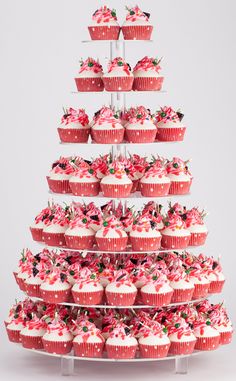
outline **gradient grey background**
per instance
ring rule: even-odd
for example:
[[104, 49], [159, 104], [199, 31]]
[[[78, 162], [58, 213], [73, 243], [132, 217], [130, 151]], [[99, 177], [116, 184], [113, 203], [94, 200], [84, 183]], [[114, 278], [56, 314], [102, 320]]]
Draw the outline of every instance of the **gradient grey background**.
[[[1, 196], [1, 299], [1, 322], [15, 298], [22, 298], [11, 273], [16, 266], [21, 248], [27, 246], [38, 251], [38, 246], [32, 243], [28, 227], [36, 214], [47, 204], [48, 192], [45, 177], [52, 161], [62, 155], [100, 153], [96, 147], [84, 147], [77, 151], [74, 146], [59, 146], [56, 128], [62, 113], [62, 106], [84, 107], [91, 114], [110, 99], [107, 94], [70, 94], [75, 88], [73, 79], [81, 57], [100, 57], [102, 64], [106, 63], [109, 56], [109, 45], [104, 43], [100, 45], [81, 44], [81, 40], [88, 39], [87, 27], [93, 12], [101, 5], [100, 1], [50, 0], [33, 1], [28, 0], [14, 1], [1, 1], [0, 27], [1, 55], [0, 65], [1, 85], [1, 162], [2, 177]], [[182, 200], [187, 206], [198, 205], [210, 211], [206, 222], [210, 231], [205, 253], [209, 255], [222, 256], [222, 263], [227, 280], [224, 290], [224, 295], [215, 300], [225, 300], [233, 321], [236, 313], [235, 294], [236, 283], [235, 278], [235, 177], [234, 170], [235, 148], [235, 23], [236, 1], [198, 0], [141, 0], [137, 2], [144, 11], [151, 11], [151, 20], [156, 27], [153, 34], [154, 44], [141, 43], [127, 46], [126, 59], [132, 65], [145, 55], [164, 56], [162, 65], [165, 76], [164, 87], [168, 93], [160, 94], [129, 94], [128, 105], [144, 104], [154, 110], [165, 104], [182, 109], [188, 127], [185, 142], [181, 144], [161, 144], [156, 146], [156, 152], [167, 157], [178, 155], [183, 158], [192, 158], [191, 168], [194, 175], [192, 194]], [[2, 324], [1, 375], [9, 380], [57, 380], [59, 373], [59, 360], [32, 354], [8, 343]], [[112, 375], [113, 379], [153, 380], [159, 378], [169, 380], [182, 378], [174, 375], [172, 362], [137, 364], [99, 364], [82, 362], [76, 365], [80, 379], [109, 381]], [[190, 360], [190, 371], [184, 380], [206, 380], [210, 378], [232, 380], [235, 370], [235, 345], [233, 344], [214, 353], [204, 354]], [[108, 1], [107, 6], [116, 7], [119, 20], [124, 20], [126, 0]], [[129, 151], [145, 153], [148, 148], [140, 147]]]

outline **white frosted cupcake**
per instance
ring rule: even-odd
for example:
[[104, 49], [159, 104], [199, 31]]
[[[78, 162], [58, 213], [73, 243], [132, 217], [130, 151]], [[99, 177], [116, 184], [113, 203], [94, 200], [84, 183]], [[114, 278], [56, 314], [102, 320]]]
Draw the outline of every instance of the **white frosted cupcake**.
[[186, 217], [185, 221], [187, 229], [190, 231], [191, 235], [190, 242], [190, 246], [195, 246], [204, 245], [205, 242], [208, 234], [208, 230], [203, 220], [205, 216], [204, 211], [200, 212], [197, 208], [191, 208], [193, 209], [187, 211], [186, 213]]
[[64, 194], [71, 193], [71, 190], [69, 184], [69, 180], [74, 172], [75, 170], [73, 164], [72, 166], [71, 158], [67, 158], [61, 157], [59, 160], [53, 163], [51, 171], [50, 172], [48, 177], [47, 175], [47, 181], [51, 192], [56, 193]]
[[167, 174], [171, 182], [171, 185], [169, 191], [170, 194], [178, 195], [181, 194], [186, 194], [190, 192], [190, 188], [192, 183], [192, 176], [188, 169], [187, 164], [188, 163], [179, 158], [175, 157], [172, 159], [173, 160], [168, 162], [166, 166]]
[[211, 323], [210, 319], [205, 320], [201, 319], [203, 320], [199, 320], [194, 323], [194, 335], [196, 336], [197, 340], [195, 347], [195, 349], [200, 350], [213, 350], [217, 349], [220, 343], [220, 334], [211, 324]]
[[164, 166], [161, 161], [158, 160], [146, 171], [144, 175], [140, 180], [140, 186], [141, 194], [145, 197], [162, 197], [168, 195], [170, 187], [170, 180], [167, 176], [167, 172]]
[[42, 340], [44, 349], [46, 352], [58, 354], [62, 355], [71, 352], [72, 348], [72, 344], [73, 336], [70, 332], [68, 326], [62, 321], [57, 318], [56, 318], [49, 324], [48, 324], [46, 333], [43, 336]]
[[103, 106], [95, 115], [93, 121], [91, 125], [91, 130], [92, 138], [96, 143], [105, 144], [117, 144], [122, 142], [124, 137], [124, 129], [119, 118], [119, 114], [115, 112], [112, 108], [107, 107]]
[[100, 186], [100, 182], [98, 178], [97, 179], [96, 174], [92, 168], [88, 166], [80, 166], [73, 174], [70, 178], [69, 181], [69, 186], [73, 194], [77, 196], [90, 196], [88, 197], [96, 196], [99, 194]]
[[132, 181], [128, 176], [126, 173], [124, 165], [118, 160], [117, 160], [110, 164], [108, 168], [107, 175], [102, 178], [101, 183], [100, 182], [102, 192], [105, 197], [111, 197], [116, 198], [127, 197], [130, 195], [132, 188]]
[[196, 342], [196, 337], [189, 325], [185, 320], [185, 319], [177, 316], [176, 315], [170, 325], [167, 325], [168, 333], [169, 338], [171, 342], [170, 351], [171, 354], [176, 355], [184, 355], [191, 354], [195, 348]]
[[46, 328], [47, 326], [44, 320], [40, 319], [36, 316], [34, 316], [31, 320], [26, 322], [26, 325], [20, 332], [21, 341], [24, 348], [35, 349], [43, 349], [42, 337], [46, 332]]
[[126, 7], [126, 8], [128, 12], [126, 16], [126, 19], [122, 26], [122, 32], [125, 40], [150, 40], [153, 28], [149, 20], [150, 14], [146, 12], [142, 12], [140, 8], [136, 5], [135, 7], [130, 8]]
[[81, 357], [89, 357], [93, 358], [102, 357], [103, 349], [105, 341], [100, 330], [92, 323], [87, 320], [79, 321], [79, 325], [77, 329], [77, 333], [73, 341], [73, 345], [74, 351], [76, 356]]
[[173, 293], [173, 289], [170, 286], [169, 282], [165, 274], [164, 274], [157, 270], [155, 270], [152, 274], [147, 277], [147, 279], [146, 283], [141, 289], [141, 294], [143, 302], [143, 303], [147, 305], [159, 307], [164, 306], [170, 304]]
[[106, 347], [108, 358], [121, 359], [123, 359], [134, 358], [138, 347], [138, 343], [135, 337], [133, 337], [130, 330], [128, 326], [126, 326], [123, 324], [117, 324], [117, 326], [111, 331], [109, 336], [107, 340], [106, 341]]
[[120, 31], [120, 27], [117, 21], [116, 10], [114, 9], [110, 10], [106, 5], [100, 8], [93, 13], [92, 18], [92, 22], [88, 28], [90, 35], [91, 39], [94, 40], [118, 40]]
[[134, 79], [133, 86], [133, 90], [140, 91], [159, 91], [161, 90], [164, 78], [160, 73], [161, 68], [159, 64], [161, 60], [156, 58], [150, 57], [145, 56], [144, 58], [139, 61], [136, 65], [133, 70]]
[[58, 267], [54, 267], [46, 276], [43, 283], [41, 284], [40, 289], [41, 296], [45, 302], [50, 303], [60, 303], [67, 302], [69, 301], [71, 286], [67, 280], [67, 277], [65, 273], [61, 272], [60, 268]]
[[125, 231], [121, 222], [113, 216], [110, 216], [104, 221], [102, 226], [96, 233], [95, 237], [99, 250], [103, 251], [112, 251], [116, 252], [119, 251], [123, 251], [126, 249], [127, 245], [128, 237], [126, 232]]
[[189, 276], [181, 267], [175, 269], [168, 274], [168, 278], [170, 282], [170, 286], [173, 288], [174, 292], [172, 296], [171, 302], [173, 303], [177, 303], [182, 302], [191, 301], [193, 295], [194, 289], [194, 283], [190, 281]]
[[151, 327], [145, 327], [141, 328], [140, 332], [141, 336], [138, 341], [139, 342], [139, 346], [141, 357], [146, 358], [162, 358], [167, 356], [170, 346], [170, 341], [167, 335], [167, 329], [157, 322], [153, 322]]
[[66, 143], [85, 143], [88, 141], [90, 130], [88, 115], [86, 114], [84, 109], [80, 109], [76, 110], [70, 107], [69, 109], [64, 109], [64, 114], [61, 119], [61, 122], [58, 128], [58, 132], [61, 142]]
[[79, 278], [73, 286], [72, 289], [72, 294], [75, 302], [81, 305], [93, 305], [100, 304], [102, 301], [103, 294], [104, 290], [102, 285], [100, 283], [95, 273], [93, 273], [87, 268], [85, 268], [80, 271]]
[[162, 236], [161, 245], [164, 249], [185, 249], [189, 245], [190, 237], [191, 236], [190, 232], [186, 229], [185, 224], [181, 217], [176, 213], [175, 212], [173, 213], [168, 215], [168, 216], [164, 222], [164, 227], [161, 231]]
[[137, 293], [137, 289], [134, 284], [133, 284], [129, 274], [124, 270], [120, 270], [116, 272], [115, 272], [113, 280], [107, 285], [105, 290], [106, 296], [108, 303], [109, 304], [117, 306], [129, 306], [134, 304]]
[[94, 230], [90, 228], [89, 223], [90, 223], [88, 218], [87, 217], [83, 215], [79, 215], [70, 221], [69, 226], [65, 233], [65, 237], [66, 245], [70, 248], [79, 250], [92, 248], [95, 240], [95, 234]]
[[180, 111], [174, 111], [171, 107], [166, 106], [162, 107], [155, 113], [154, 118], [156, 119], [157, 135], [157, 141], [182, 141], [184, 138], [186, 127], [182, 120], [184, 116]]
[[79, 73], [76, 76], [75, 81], [77, 88], [78, 92], [99, 92], [104, 90], [104, 85], [102, 80], [103, 72], [102, 65], [100, 65], [99, 61], [94, 60], [93, 58], [89, 57], [86, 61], [81, 61]]
[[105, 88], [106, 91], [128, 91], [132, 90], [133, 80], [134, 80], [130, 65], [124, 61], [124, 59], [120, 57], [117, 57], [108, 63], [108, 72], [103, 75], [103, 81]]
[[150, 111], [143, 106], [139, 106], [135, 108], [131, 107], [126, 113], [126, 117], [127, 121], [125, 125], [125, 132], [126, 140], [131, 143], [149, 143], [154, 142], [156, 135], [156, 127], [154, 123], [150, 114]]
[[161, 235], [159, 231], [156, 223], [150, 218], [146, 215], [142, 215], [135, 219], [134, 221], [129, 235], [132, 248], [133, 251], [154, 251], [160, 249], [161, 239]]
[[189, 273], [189, 277], [190, 281], [194, 284], [194, 292], [192, 298], [194, 299], [198, 299], [206, 297], [208, 295], [210, 286], [210, 282], [208, 278], [207, 277], [207, 273], [205, 270], [198, 266], [194, 267], [194, 264], [192, 268], [191, 266], [187, 271]]

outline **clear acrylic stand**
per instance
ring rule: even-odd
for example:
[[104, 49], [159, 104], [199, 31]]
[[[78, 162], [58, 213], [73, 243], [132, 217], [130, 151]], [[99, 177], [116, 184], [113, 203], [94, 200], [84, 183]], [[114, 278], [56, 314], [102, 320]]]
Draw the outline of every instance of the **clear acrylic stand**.
[[61, 357], [61, 375], [64, 376], [70, 376], [74, 374], [74, 360], [73, 358], [69, 358]]
[[177, 357], [175, 360], [175, 373], [178, 374], [187, 374], [188, 370], [188, 365], [189, 357]]

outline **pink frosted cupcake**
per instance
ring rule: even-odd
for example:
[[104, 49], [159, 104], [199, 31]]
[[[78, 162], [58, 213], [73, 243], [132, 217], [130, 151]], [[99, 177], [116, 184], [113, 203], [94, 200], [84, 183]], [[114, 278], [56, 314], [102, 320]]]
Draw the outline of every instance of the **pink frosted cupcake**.
[[133, 251], [154, 251], [160, 249], [161, 239], [161, 235], [159, 231], [156, 223], [146, 215], [142, 215], [134, 220], [130, 234], [130, 241]]
[[104, 338], [100, 330], [96, 327], [94, 323], [91, 323], [88, 319], [80, 321], [77, 329], [77, 333], [73, 341], [73, 345], [75, 356], [82, 357], [100, 358], [102, 355], [105, 342]]
[[22, 345], [24, 348], [33, 349], [43, 349], [42, 337], [46, 332], [47, 325], [44, 320], [41, 319], [36, 316], [32, 316], [34, 317], [30, 320], [26, 322], [26, 326], [20, 331], [20, 336]]
[[167, 329], [157, 322], [152, 322], [151, 327], [146, 326], [141, 328], [140, 331], [141, 336], [138, 341], [139, 343], [140, 354], [142, 358], [162, 358], [167, 356], [170, 346], [170, 341], [167, 335]]
[[104, 6], [103, 6], [99, 9], [95, 11], [92, 17], [92, 23], [88, 28], [90, 35], [91, 39], [94, 40], [117, 40], [119, 39], [120, 27], [117, 21], [116, 10], [114, 9], [110, 10], [106, 5]]
[[20, 343], [21, 341], [20, 333], [22, 329], [24, 329], [26, 322], [25, 318], [24, 318], [22, 313], [18, 314], [17, 312], [9, 323], [6, 328], [8, 336], [9, 341], [17, 343]]
[[155, 116], [156, 121], [157, 133], [156, 137], [158, 141], [183, 141], [186, 129], [185, 125], [181, 122], [184, 116], [181, 112], [177, 111], [175, 112], [171, 107], [165, 106], [156, 111]]
[[213, 326], [220, 334], [220, 343], [221, 345], [225, 345], [231, 343], [233, 334], [233, 328], [232, 323], [229, 318], [226, 310], [223, 305], [224, 304], [216, 304], [215, 306], [214, 304], [212, 311], [211, 310], [209, 314], [210, 322], [211, 320]]
[[124, 40], [150, 40], [153, 28], [153, 26], [151, 25], [149, 20], [150, 14], [145, 12], [142, 12], [140, 8], [136, 5], [135, 7], [130, 8], [126, 7], [126, 8], [128, 12], [126, 16], [126, 19], [121, 28], [124, 38]]
[[67, 247], [74, 249], [80, 250], [92, 248], [95, 240], [95, 233], [89, 226], [89, 220], [86, 216], [82, 215], [78, 215], [78, 216], [74, 218], [70, 221], [69, 226], [65, 233], [65, 239]]
[[124, 129], [119, 118], [119, 114], [115, 113], [113, 109], [104, 106], [96, 113], [92, 123], [91, 130], [92, 138], [96, 143], [105, 144], [118, 144], [122, 142], [124, 137]]
[[90, 130], [88, 115], [86, 114], [84, 109], [80, 109], [76, 110], [70, 107], [69, 109], [64, 110], [64, 114], [61, 119], [61, 122], [58, 128], [58, 132], [61, 142], [66, 143], [85, 143], [88, 141]]
[[40, 298], [41, 296], [40, 287], [43, 282], [44, 281], [46, 268], [39, 263], [37, 267], [35, 265], [32, 269], [32, 273], [25, 281], [25, 290], [28, 296], [32, 297], [36, 297]]
[[69, 186], [73, 194], [77, 196], [86, 196], [90, 197], [99, 195], [100, 186], [100, 182], [98, 178], [97, 179], [96, 174], [94, 171], [90, 166], [86, 165], [80, 165], [78, 169], [75, 170], [69, 181]]
[[106, 91], [131, 91], [134, 79], [132, 74], [130, 65], [124, 61], [124, 59], [120, 57], [117, 57], [108, 63], [108, 72], [103, 75], [103, 81], [105, 88]]
[[170, 180], [167, 176], [167, 172], [165, 167], [161, 161], [162, 160], [157, 160], [145, 173], [143, 177], [140, 180], [140, 189], [142, 196], [147, 197], [162, 197], [168, 195], [170, 187]]
[[117, 324], [117, 326], [111, 331], [107, 340], [106, 341], [106, 347], [108, 358], [119, 359], [127, 359], [134, 358], [136, 353], [136, 351], [138, 348], [138, 343], [135, 337], [132, 335], [129, 327], [123, 324]]
[[66, 209], [64, 209], [59, 205], [54, 203], [51, 207], [51, 213], [47, 220], [47, 225], [43, 228], [42, 238], [46, 245], [51, 246], [65, 246], [65, 231], [66, 231], [68, 227], [69, 221]]
[[15, 279], [20, 289], [25, 292], [26, 291], [26, 287], [25, 283], [26, 281], [30, 276], [32, 272], [32, 268], [33, 266], [32, 264], [34, 260], [34, 257], [32, 253], [29, 249], [23, 249], [21, 253], [21, 258], [18, 264], [18, 268], [17, 269], [14, 273]]
[[83, 61], [81, 61], [79, 73], [78, 73], [76, 78], [75, 79], [76, 84], [78, 92], [100, 92], [104, 90], [104, 85], [102, 79], [103, 73], [103, 69], [99, 62], [90, 57], [87, 60]]
[[126, 270], [119, 270], [114, 273], [114, 278], [106, 287], [105, 292], [108, 304], [115, 306], [129, 306], [134, 304], [137, 293], [137, 289], [133, 283], [132, 282], [130, 276]]
[[185, 218], [186, 228], [190, 231], [191, 235], [191, 236], [189, 244], [191, 246], [197, 246], [204, 245], [208, 234], [208, 231], [206, 226], [203, 220], [205, 216], [205, 215], [204, 211], [200, 212], [197, 208], [191, 208], [193, 209], [187, 211], [186, 214], [186, 220]]
[[85, 268], [80, 271], [79, 278], [73, 286], [72, 289], [72, 293], [75, 303], [77, 303], [81, 305], [94, 305], [102, 303], [102, 299], [104, 291], [103, 286], [102, 286], [97, 278], [96, 274], [91, 272], [88, 268]]
[[43, 240], [42, 237], [43, 230], [47, 224], [49, 218], [51, 214], [51, 209], [52, 208], [48, 207], [44, 209], [35, 217], [34, 223], [29, 227], [34, 241], [40, 242]]
[[133, 185], [131, 180], [126, 173], [124, 165], [118, 160], [115, 160], [110, 164], [108, 168], [107, 175], [103, 177], [100, 184], [101, 184], [101, 189], [103, 193], [104, 197], [120, 198], [127, 197], [130, 195], [132, 189], [132, 185]]
[[172, 296], [171, 302], [173, 303], [177, 303], [191, 301], [193, 295], [194, 289], [194, 284], [190, 281], [189, 276], [184, 270], [182, 267], [178, 267], [174, 269], [168, 274], [168, 278], [170, 282], [170, 286], [173, 288], [174, 292]]
[[176, 213], [174, 212], [167, 217], [164, 223], [164, 228], [161, 232], [162, 236], [161, 242], [161, 246], [165, 249], [185, 249], [189, 245], [190, 237], [190, 232], [186, 229], [185, 224], [181, 217]]
[[194, 285], [194, 292], [192, 298], [194, 299], [198, 299], [203, 298], [207, 296], [209, 292], [210, 282], [207, 277], [207, 274], [205, 270], [201, 268], [200, 264], [196, 263], [195, 262], [192, 266], [190, 265], [189, 269], [185, 270], [189, 273], [190, 279], [190, 280]]
[[195, 349], [200, 350], [213, 350], [217, 349], [220, 343], [220, 333], [211, 325], [211, 321], [208, 319], [206, 320], [203, 318], [194, 322], [194, 335], [196, 336], [197, 340], [195, 347]]
[[109, 216], [103, 223], [103, 226], [98, 230], [95, 236], [97, 245], [98, 245], [98, 249], [102, 251], [112, 251], [116, 252], [119, 251], [123, 251], [125, 250], [127, 245], [128, 237], [123, 227], [121, 222], [113, 216]]
[[63, 355], [71, 352], [72, 348], [73, 335], [70, 333], [69, 328], [62, 320], [58, 320], [58, 318], [56, 318], [49, 324], [48, 324], [46, 333], [43, 336], [42, 340], [44, 349], [46, 352], [58, 354]]
[[169, 339], [170, 339], [171, 344], [169, 352], [174, 355], [184, 355], [191, 354], [196, 347], [196, 337], [189, 325], [185, 320], [184, 318], [179, 317], [175, 315], [174, 319], [173, 320], [170, 325], [167, 325]]
[[222, 269], [221, 264], [217, 261], [210, 257], [208, 257], [208, 258], [204, 260], [203, 266], [205, 267], [207, 264], [207, 277], [210, 282], [209, 291], [208, 289], [209, 294], [212, 294], [221, 293], [225, 282], [225, 277], [222, 271]]
[[156, 128], [150, 114], [150, 111], [143, 106], [139, 106], [135, 108], [131, 107], [126, 113], [126, 118], [127, 122], [125, 124], [125, 136], [127, 141], [131, 143], [150, 143], [154, 142], [156, 135]]
[[170, 304], [173, 293], [173, 289], [170, 286], [169, 282], [165, 274], [157, 270], [156, 269], [153, 273], [148, 276], [147, 275], [147, 280], [145, 285], [141, 288], [141, 294], [143, 303], [147, 305], [158, 307], [164, 306]]
[[161, 60], [159, 58], [159, 60], [155, 58], [145, 56], [144, 58], [139, 61], [136, 65], [133, 70], [134, 79], [133, 86], [133, 90], [138, 91], [160, 91], [163, 83], [164, 77], [160, 75], [160, 72], [161, 68], [159, 64]]
[[174, 156], [173, 160], [168, 162], [166, 166], [167, 171], [167, 175], [169, 178], [171, 182], [169, 193], [173, 195], [180, 195], [189, 193], [192, 182], [192, 177], [189, 171], [187, 166], [187, 162], [185, 162], [179, 158], [175, 157]]
[[71, 193], [71, 190], [69, 184], [69, 180], [73, 174], [75, 170], [75, 169], [71, 162], [71, 158], [67, 158], [61, 157], [59, 160], [53, 163], [52, 168], [48, 177], [47, 176], [47, 180], [49, 187], [50, 191], [54, 193], [66, 194]]
[[67, 277], [65, 273], [61, 272], [60, 268], [59, 267], [55, 267], [47, 274], [46, 275], [43, 283], [41, 284], [40, 289], [41, 296], [44, 301], [48, 303], [59, 303], [68, 302], [70, 296], [71, 286], [67, 280]]

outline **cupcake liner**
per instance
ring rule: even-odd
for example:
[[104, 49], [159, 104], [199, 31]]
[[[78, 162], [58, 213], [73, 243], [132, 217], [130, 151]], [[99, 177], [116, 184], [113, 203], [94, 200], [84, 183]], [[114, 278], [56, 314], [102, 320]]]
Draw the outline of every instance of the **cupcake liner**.
[[104, 293], [104, 291], [103, 290], [87, 292], [83, 292], [73, 291], [72, 289], [72, 293], [74, 301], [74, 302], [79, 304], [82, 305], [92, 305], [101, 304]]
[[108, 304], [114, 306], [130, 306], [134, 304], [137, 293], [137, 291], [128, 293], [111, 292], [105, 290], [105, 292]]
[[111, 129], [109, 130], [97, 130], [91, 129], [92, 138], [96, 143], [103, 144], [117, 144], [122, 143], [122, 142], [124, 138], [124, 128], [120, 129], [116, 129], [111, 127]]
[[219, 347], [220, 341], [220, 334], [219, 336], [209, 337], [201, 337], [197, 338], [197, 343], [196, 341], [195, 349], [200, 350], [206, 351], [213, 350], [217, 349]]
[[104, 342], [98, 343], [81, 343], [73, 342], [74, 354], [75, 356], [80, 357], [85, 357], [98, 358], [102, 357], [102, 354], [104, 346]]
[[118, 198], [122, 198], [127, 197], [130, 195], [133, 184], [132, 183], [128, 184], [102, 184], [101, 182], [101, 188], [104, 197]]
[[120, 28], [119, 26], [89, 26], [88, 29], [92, 40], [119, 40]]
[[161, 236], [159, 237], [154, 238], [144, 237], [134, 237], [130, 236], [130, 241], [132, 248], [133, 251], [154, 251], [159, 249], [161, 244]]
[[223, 345], [230, 344], [232, 341], [233, 331], [229, 332], [228, 331], [226, 332], [220, 332], [220, 344]]
[[149, 129], [132, 130], [126, 129], [125, 134], [125, 138], [128, 142], [133, 143], [151, 143], [155, 141], [156, 133], [156, 129], [152, 129], [148, 130]]
[[46, 245], [51, 246], [64, 246], [66, 245], [65, 238], [65, 234], [63, 233], [55, 233], [43, 232], [42, 234], [42, 238]]
[[25, 281], [25, 290], [27, 295], [31, 297], [36, 297], [40, 298], [41, 297], [40, 286], [39, 284], [27, 284]]
[[43, 338], [42, 337], [43, 346], [45, 351], [51, 353], [60, 354], [62, 355], [71, 352], [72, 348], [72, 341], [52, 341], [46, 340]]
[[175, 195], [179, 195], [186, 194], [190, 192], [191, 182], [192, 181], [171, 181], [170, 189], [169, 190], [169, 194]]
[[159, 91], [161, 90], [164, 79], [164, 77], [137, 77], [135, 78], [134, 79], [133, 86], [133, 90], [136, 91]]
[[100, 188], [100, 183], [98, 182], [80, 182], [82, 183], [74, 182], [69, 182], [69, 185], [72, 193], [77, 196], [89, 197], [96, 196], [99, 194]]
[[138, 26], [133, 25], [135, 26], [122, 26], [121, 28], [124, 38], [124, 40], [150, 40], [153, 29], [153, 26], [149, 25], [143, 26], [136, 25]]
[[123, 346], [106, 344], [105, 346], [107, 353], [108, 358], [119, 359], [130, 359], [135, 357], [136, 351], [138, 347], [137, 345], [129, 346]]
[[24, 348], [33, 349], [43, 349], [43, 345], [42, 338], [41, 336], [32, 336], [24, 335], [20, 334], [21, 341]]
[[78, 92], [100, 92], [104, 90], [104, 85], [101, 77], [95, 77], [91, 78], [90, 77], [86, 78], [75, 78], [75, 80]]
[[132, 180], [132, 186], [131, 193], [135, 193], [137, 190], [138, 192], [139, 180]]
[[66, 290], [51, 291], [47, 290], [42, 290], [40, 287], [40, 293], [41, 297], [44, 301], [44, 302], [57, 304], [58, 303], [68, 302], [69, 300], [70, 295], [71, 291], [70, 289]]
[[157, 126], [157, 130], [156, 139], [159, 141], [183, 141], [186, 129], [186, 127], [177, 128], [179, 127], [173, 128], [158, 128]]
[[162, 235], [161, 244], [161, 246], [165, 249], [184, 249], [188, 247], [190, 239], [190, 236], [174, 236]]
[[82, 250], [85, 249], [89, 249], [93, 247], [95, 241], [95, 237], [94, 235], [90, 236], [73, 236], [65, 235], [66, 246], [72, 249]]
[[83, 128], [79, 129], [71, 128], [57, 128], [58, 132], [61, 142], [68, 143], [87, 143], [89, 136], [90, 132], [90, 128]]
[[173, 354], [174, 355], [184, 355], [191, 354], [194, 350], [196, 348], [196, 344], [197, 340], [190, 340], [192, 341], [176, 342], [172, 341], [170, 346], [169, 353]]
[[174, 289], [174, 292], [172, 296], [171, 303], [185, 302], [193, 300], [192, 299], [194, 290], [194, 286], [192, 289]]
[[168, 195], [170, 186], [170, 183], [154, 184], [149, 184], [140, 182], [140, 189], [142, 196], [147, 197], [162, 197]]
[[17, 282], [20, 289], [21, 290], [25, 292], [26, 291], [25, 280], [21, 278], [17, 277], [18, 281]]
[[221, 293], [225, 282], [225, 280], [218, 280], [214, 281], [211, 281], [210, 284], [208, 291], [209, 294]]
[[159, 307], [170, 304], [173, 293], [173, 291], [168, 292], [164, 293], [156, 294], [152, 293], [148, 293], [144, 292], [141, 290], [141, 294], [143, 302], [145, 305], [156, 306], [154, 307]]
[[108, 238], [96, 237], [96, 240], [99, 250], [106, 251], [112, 251], [116, 252], [119, 251], [123, 251], [126, 249], [127, 245], [128, 237], [114, 238]]
[[35, 241], [41, 242], [42, 241], [42, 237], [43, 229], [41, 228], [34, 228], [30, 227], [31, 235], [32, 235], [32, 239]]
[[8, 329], [6, 326], [6, 329], [8, 336], [9, 341], [17, 343], [20, 343], [21, 342], [20, 331], [21, 330], [14, 330]]
[[53, 193], [67, 194], [71, 193], [71, 189], [69, 185], [69, 180], [57, 180], [51, 179], [48, 177], [47, 176], [47, 180], [49, 188]]
[[208, 295], [210, 284], [195, 284], [194, 290], [192, 298], [194, 301], [194, 299], [198, 299], [206, 297]]
[[140, 354], [142, 358], [163, 358], [167, 356], [170, 346], [170, 342], [169, 344], [163, 345], [149, 345], [139, 344]]
[[106, 91], [113, 91], [117, 92], [122, 91], [131, 91], [134, 79], [133, 76], [126, 76], [124, 77], [103, 77], [103, 81], [104, 85]]
[[200, 246], [204, 245], [207, 237], [207, 233], [191, 233], [191, 235], [189, 245], [192, 246]]

